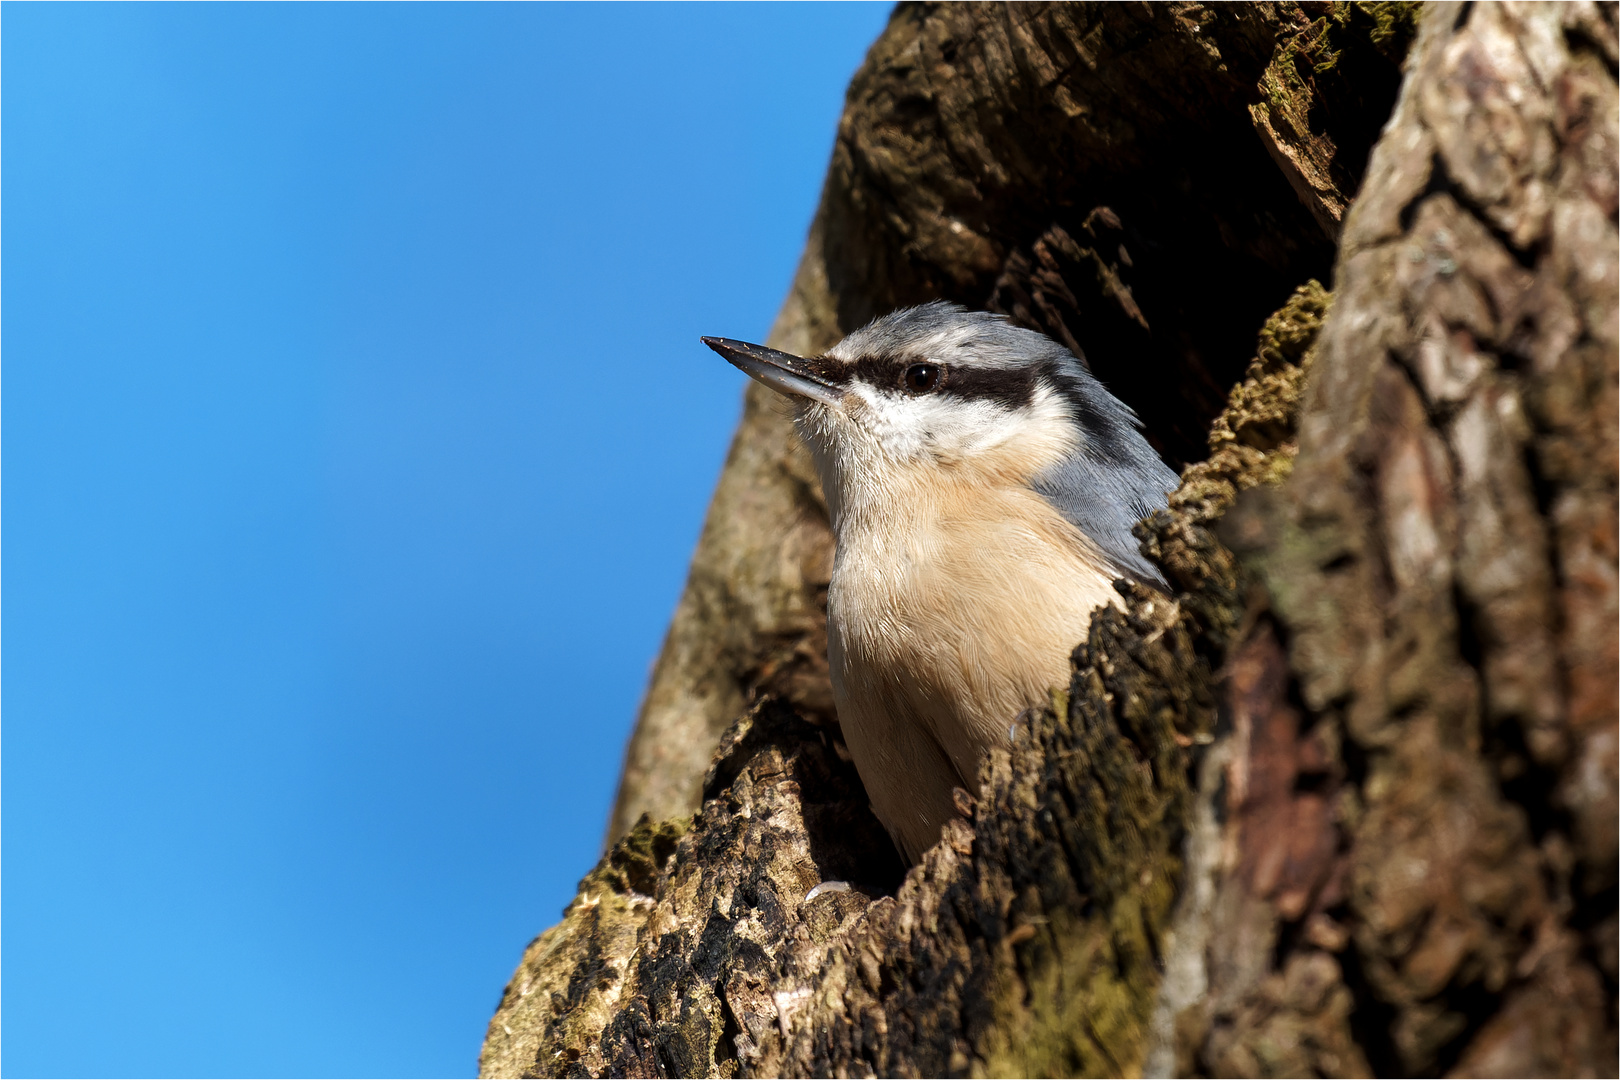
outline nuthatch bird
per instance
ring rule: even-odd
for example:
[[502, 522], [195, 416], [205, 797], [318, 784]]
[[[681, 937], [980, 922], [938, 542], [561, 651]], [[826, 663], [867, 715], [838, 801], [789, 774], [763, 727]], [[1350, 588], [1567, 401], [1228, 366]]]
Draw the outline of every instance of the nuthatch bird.
[[809, 447], [828, 502], [837, 547], [828, 595], [829, 662], [837, 718], [874, 810], [911, 863], [935, 842], [954, 809], [953, 787], [975, 790], [980, 760], [1024, 709], [1049, 703], [1051, 688], [1067, 685], [1069, 652], [1086, 636], [1093, 611], [1117, 599], [1112, 582], [1122, 577], [1165, 588], [1160, 572], [1140, 554], [1131, 526], [1165, 504], [1178, 479], [1148, 444], [1132, 411], [1105, 389], [1073, 354], [1041, 334], [1011, 325], [1000, 317], [936, 301], [880, 317], [817, 358], [802, 358], [753, 344], [705, 336], [704, 342], [750, 376], [793, 399], [798, 430]]

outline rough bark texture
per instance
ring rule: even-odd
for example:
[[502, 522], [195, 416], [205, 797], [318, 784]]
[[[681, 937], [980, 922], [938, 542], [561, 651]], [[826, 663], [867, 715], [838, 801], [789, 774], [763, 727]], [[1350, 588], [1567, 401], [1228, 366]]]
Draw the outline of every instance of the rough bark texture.
[[[562, 921], [531, 944], [490, 1025], [483, 1075], [1611, 1075], [1615, 1069], [1617, 634], [1617, 109], [1614, 5], [1428, 5], [1395, 102], [1396, 64], [1409, 39], [1394, 5], [901, 7], [854, 82], [817, 225], [775, 341], [810, 351], [885, 307], [939, 294], [993, 307], [1082, 348], [1186, 469], [1169, 508], [1138, 528], [1175, 597], [1122, 585], [1122, 607], [1098, 614], [1049, 710], [1021, 717], [938, 845], [905, 873], [869, 811], [826, 699], [817, 588], [826, 585], [825, 518], [780, 414], [751, 399], [637, 736], [687, 739], [664, 760], [707, 766], [657, 793], [632, 778], [654, 749], [632, 745], [620, 811], [651, 807], [586, 878]], [[1325, 274], [1337, 238], [1333, 296], [1307, 278]]]
[[[1234, 651], [1229, 692], [1241, 767], [1228, 778], [1229, 838], [1240, 856], [1217, 871], [1202, 999], [1178, 1017], [1190, 1062], [1218, 1073], [1343, 1071], [1345, 1045], [1361, 1044], [1355, 1068], [1402, 1074], [1603, 1075], [1615, 1070], [1613, 1015], [1616, 855], [1616, 138], [1614, 8], [1484, 4], [1431, 10], [1400, 101], [1346, 228], [1336, 269], [1337, 295], [1301, 414], [1299, 458], [1290, 484], [1246, 496], [1221, 530], [1264, 586], [1254, 629]], [[1340, 1024], [1319, 1019], [1341, 999], [1358, 1003]]]

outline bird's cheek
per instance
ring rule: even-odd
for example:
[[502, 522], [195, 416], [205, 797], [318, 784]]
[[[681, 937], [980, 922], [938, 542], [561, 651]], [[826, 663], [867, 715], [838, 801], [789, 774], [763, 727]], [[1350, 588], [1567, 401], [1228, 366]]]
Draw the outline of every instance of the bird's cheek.
[[841, 439], [850, 454], [863, 459], [869, 459], [883, 455], [889, 448], [893, 433], [883, 416], [868, 407], [856, 407], [838, 419], [838, 431]]
[[929, 455], [936, 466], [945, 469], [956, 469], [962, 465], [964, 459], [959, 448], [939, 443], [935, 443], [928, 446]]
[[828, 414], [833, 421], [846, 428], [863, 430], [871, 426], [872, 410], [858, 391], [851, 390], [842, 398], [840, 411]]

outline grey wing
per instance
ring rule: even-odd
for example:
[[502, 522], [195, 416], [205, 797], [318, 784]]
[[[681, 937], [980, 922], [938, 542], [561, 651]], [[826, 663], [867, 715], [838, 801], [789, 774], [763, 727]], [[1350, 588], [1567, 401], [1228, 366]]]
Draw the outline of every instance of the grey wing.
[[1168, 493], [1177, 486], [1178, 478], [1136, 432], [1130, 432], [1138, 446], [1115, 447], [1109, 461], [1099, 461], [1082, 449], [1037, 479], [1033, 488], [1097, 545], [1119, 575], [1169, 592], [1169, 587], [1158, 567], [1143, 556], [1131, 528], [1141, 519], [1167, 505]]

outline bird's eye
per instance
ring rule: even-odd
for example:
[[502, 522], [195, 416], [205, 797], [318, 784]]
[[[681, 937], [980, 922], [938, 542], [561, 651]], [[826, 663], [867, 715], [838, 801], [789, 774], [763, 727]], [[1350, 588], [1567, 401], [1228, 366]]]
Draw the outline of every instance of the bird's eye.
[[917, 363], [906, 367], [903, 376], [903, 384], [906, 389], [914, 393], [925, 393], [934, 389], [940, 381], [941, 369], [938, 365], [929, 363]]

